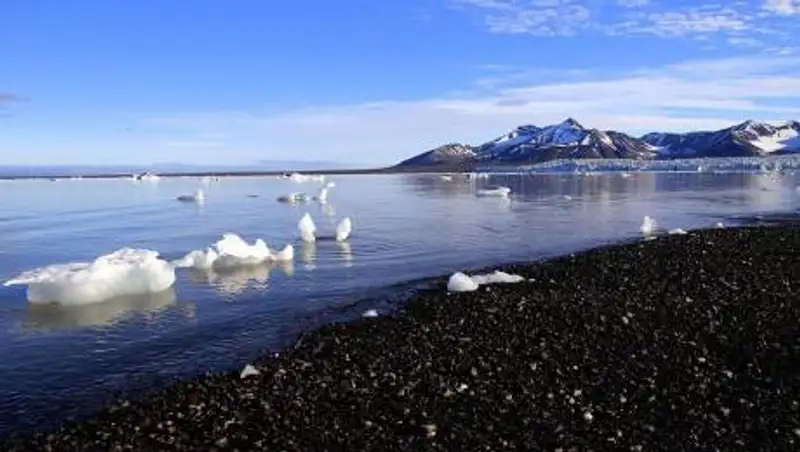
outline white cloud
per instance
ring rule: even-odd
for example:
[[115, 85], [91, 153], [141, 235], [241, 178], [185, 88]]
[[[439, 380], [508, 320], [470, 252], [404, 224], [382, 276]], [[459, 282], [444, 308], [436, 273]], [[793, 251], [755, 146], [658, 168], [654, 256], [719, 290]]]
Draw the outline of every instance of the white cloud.
[[485, 23], [490, 32], [506, 34], [527, 34], [539, 36], [567, 36], [574, 35], [577, 31], [590, 25], [591, 11], [577, 0], [459, 0], [456, 4], [462, 7], [470, 7], [480, 11], [486, 11]]
[[800, 0], [766, 0], [763, 5], [763, 9], [770, 12], [780, 15], [787, 15], [800, 14]]
[[700, 35], [724, 31], [746, 31], [749, 27], [748, 18], [730, 9], [722, 9], [715, 11], [701, 10], [697, 9], [683, 12], [673, 12], [651, 13], [637, 20], [632, 20], [616, 25], [616, 33], [628, 34], [633, 33], [648, 33], [663, 37], [674, 37], [692, 35]]
[[617, 0], [617, 4], [624, 7], [631, 8], [641, 7], [650, 4], [650, 0]]
[[774, 22], [774, 15], [789, 15], [800, 12], [800, 0], [768, 0], [761, 6], [752, 2], [728, 2], [710, 3], [698, 2], [688, 8], [677, 2], [653, 2], [646, 0], [591, 1], [587, 0], [458, 0], [459, 8], [470, 10], [482, 15], [489, 32], [507, 34], [528, 34], [536, 36], [572, 36], [584, 31], [614, 36], [633, 34], [648, 34], [666, 38], [685, 38], [708, 40], [713, 36], [720, 35], [723, 42], [738, 47], [753, 47], [757, 44], [762, 47], [781, 44], [776, 42], [768, 43], [762, 38], [785, 39], [793, 33], [794, 27], [790, 24]]
[[513, 86], [504, 85], [469, 96], [444, 96], [413, 101], [383, 101], [364, 104], [317, 106], [277, 113], [237, 112], [201, 113], [148, 119], [174, 137], [183, 132], [190, 139], [209, 131], [223, 134], [240, 149], [255, 149], [253, 158], [334, 159], [375, 164], [388, 164], [444, 143], [456, 141], [475, 143], [484, 142], [518, 125], [530, 123], [542, 125], [556, 123], [571, 115], [588, 126], [639, 134], [653, 130], [676, 131], [725, 127], [747, 118], [770, 120], [800, 117], [800, 57], [764, 56], [703, 61], [692, 61], [659, 67], [645, 68], [623, 74], [589, 77], [585, 71], [580, 79], [547, 83], [525, 83], [524, 78], [512, 79]]

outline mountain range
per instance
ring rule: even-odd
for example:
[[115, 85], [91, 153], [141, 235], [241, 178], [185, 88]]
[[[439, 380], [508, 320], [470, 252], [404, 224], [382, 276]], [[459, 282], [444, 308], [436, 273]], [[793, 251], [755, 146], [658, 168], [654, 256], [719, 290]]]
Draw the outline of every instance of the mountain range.
[[760, 156], [794, 153], [800, 153], [800, 121], [789, 121], [779, 124], [771, 124], [749, 120], [721, 130], [680, 133], [665, 133], [655, 132], [636, 137], [621, 132], [585, 127], [574, 119], [569, 118], [558, 124], [542, 127], [531, 125], [520, 126], [506, 134], [478, 146], [456, 143], [446, 144], [398, 163], [395, 168], [429, 167], [466, 168], [476, 165], [499, 164], [527, 164], [559, 159], [592, 159], [611, 158], [634, 159], [673, 159], [682, 158]]

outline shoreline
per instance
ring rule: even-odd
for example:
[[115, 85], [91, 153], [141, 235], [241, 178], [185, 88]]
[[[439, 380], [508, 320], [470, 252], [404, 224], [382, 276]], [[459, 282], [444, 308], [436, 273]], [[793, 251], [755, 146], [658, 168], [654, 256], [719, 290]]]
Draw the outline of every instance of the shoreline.
[[238, 371], [215, 373], [182, 382], [134, 401], [122, 401], [85, 421], [58, 430], [0, 439], [0, 450], [90, 450], [129, 446], [136, 450], [259, 449], [318, 450], [393, 450], [421, 447], [425, 450], [472, 450], [482, 445], [495, 449], [641, 447], [645, 450], [715, 447], [800, 447], [800, 433], [800, 400], [800, 373], [790, 363], [800, 360], [800, 287], [800, 228], [791, 225], [692, 231], [688, 234], [606, 245], [552, 259], [491, 267], [535, 279], [517, 284], [483, 286], [476, 292], [447, 295], [445, 275], [426, 279], [429, 289], [419, 289], [392, 315], [329, 325], [307, 332], [275, 358], [267, 356], [256, 364], [262, 375], [240, 380]]

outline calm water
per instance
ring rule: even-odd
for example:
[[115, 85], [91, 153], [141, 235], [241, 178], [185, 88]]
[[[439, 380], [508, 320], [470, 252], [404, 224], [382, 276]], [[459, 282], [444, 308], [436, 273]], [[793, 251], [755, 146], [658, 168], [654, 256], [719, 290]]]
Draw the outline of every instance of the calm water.
[[[277, 349], [302, 330], [342, 315], [355, 315], [369, 308], [386, 309], [386, 290], [393, 284], [498, 263], [554, 256], [600, 244], [635, 237], [644, 215], [654, 216], [662, 227], [702, 228], [735, 216], [797, 210], [800, 197], [795, 191], [800, 175], [770, 176], [751, 174], [650, 174], [618, 175], [493, 176], [489, 181], [447, 181], [435, 175], [369, 176], [338, 177], [327, 207], [312, 203], [294, 206], [276, 203], [276, 196], [294, 191], [316, 192], [319, 183], [300, 184], [269, 178], [230, 178], [207, 186], [207, 201], [203, 207], [178, 203], [174, 197], [194, 190], [200, 183], [193, 179], [166, 179], [157, 184], [135, 183], [127, 180], [25, 181], [0, 182], [0, 276], [4, 280], [25, 269], [69, 261], [86, 261], [124, 246], [155, 249], [171, 260], [215, 242], [223, 232], [235, 232], [250, 241], [261, 236], [273, 248], [297, 241], [296, 221], [309, 211], [322, 234], [330, 234], [343, 215], [353, 218], [354, 232], [347, 246], [323, 241], [312, 247], [297, 246], [295, 264], [289, 268], [257, 267], [241, 273], [211, 276], [181, 270], [173, 292], [155, 297], [136, 297], [72, 309], [27, 306], [24, 287], [0, 287], [0, 436], [95, 409], [117, 390], [133, 391], [164, 384], [168, 379], [243, 365], [266, 349]], [[474, 189], [497, 184], [510, 186], [516, 194], [512, 201], [476, 197]]]

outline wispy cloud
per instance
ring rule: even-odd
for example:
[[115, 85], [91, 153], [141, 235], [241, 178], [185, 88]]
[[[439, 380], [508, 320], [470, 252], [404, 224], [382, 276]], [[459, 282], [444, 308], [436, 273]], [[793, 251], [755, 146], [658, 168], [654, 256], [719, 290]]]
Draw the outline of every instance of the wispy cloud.
[[482, 15], [489, 32], [507, 34], [527, 34], [537, 36], [570, 36], [585, 32], [612, 36], [629, 35], [650, 35], [666, 38], [688, 38], [706, 40], [713, 36], [722, 36], [722, 42], [733, 46], [766, 47], [787, 36], [794, 28], [794, 24], [772, 21], [772, 17], [793, 15], [800, 12], [800, 0], [766, 0], [762, 3], [757, 2], [691, 3], [687, 6], [679, 1], [618, 0], [614, 2], [583, 0], [456, 0], [460, 7]]
[[8, 92], [0, 92], [0, 118], [4, 118], [9, 117], [8, 108], [10, 104], [22, 101], [22, 97], [14, 93]]
[[796, 14], [800, 14], [800, 0], [764, 0], [763, 9], [769, 12], [781, 15], [787, 16]]
[[22, 97], [17, 94], [9, 92], [0, 92], [0, 106], [7, 105], [13, 103], [22, 101]]
[[594, 75], [589, 71], [576, 71], [573, 80], [543, 83], [527, 83], [524, 78], [468, 95], [444, 96], [413, 101], [382, 101], [363, 104], [315, 106], [272, 114], [249, 112], [209, 112], [146, 119], [173, 135], [184, 133], [191, 138], [208, 130], [220, 131], [238, 142], [242, 148], [254, 149], [271, 158], [311, 158], [323, 152], [339, 158], [371, 163], [388, 163], [447, 142], [457, 141], [480, 143], [520, 124], [552, 124], [572, 115], [589, 126], [638, 134], [654, 130], [678, 131], [724, 127], [747, 118], [770, 120], [800, 117], [800, 57], [761, 56], [688, 62], [657, 67], [647, 67], [621, 74]]
[[11, 102], [19, 100], [20, 98], [19, 96], [13, 93], [7, 92], [0, 92], [0, 102]]
[[678, 37], [702, 35], [721, 32], [744, 32], [750, 28], [750, 18], [732, 9], [722, 8], [717, 10], [698, 8], [679, 12], [662, 12], [636, 15], [631, 17], [626, 21], [617, 23], [606, 29], [612, 34], [631, 34], [635, 33], [650, 34], [662, 37]]
[[631, 8], [641, 7], [650, 4], [650, 0], [617, 0], [617, 4], [624, 7]]

